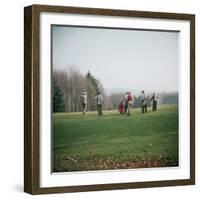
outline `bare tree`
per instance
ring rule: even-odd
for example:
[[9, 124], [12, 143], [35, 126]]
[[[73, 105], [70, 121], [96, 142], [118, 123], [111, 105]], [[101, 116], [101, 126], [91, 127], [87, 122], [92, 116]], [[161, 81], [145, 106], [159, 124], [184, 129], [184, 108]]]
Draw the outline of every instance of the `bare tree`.
[[100, 91], [104, 98], [104, 109], [108, 109], [111, 107], [109, 98], [106, 94], [104, 89], [102, 83], [97, 79], [89, 72], [85, 76], [80, 73], [75, 67], [73, 67], [68, 70], [54, 70], [53, 73], [53, 87], [59, 87], [63, 95], [64, 102], [63, 111], [68, 112], [74, 112], [81, 111], [80, 99], [80, 95], [81, 91], [86, 91], [88, 95], [87, 103], [88, 105], [88, 110], [91, 111], [96, 110], [96, 103], [94, 98], [97, 94]]

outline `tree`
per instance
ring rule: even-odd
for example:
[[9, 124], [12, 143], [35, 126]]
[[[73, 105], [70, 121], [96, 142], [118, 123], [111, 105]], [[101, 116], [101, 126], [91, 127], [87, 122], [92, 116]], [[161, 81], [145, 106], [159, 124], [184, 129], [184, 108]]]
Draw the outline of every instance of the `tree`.
[[96, 84], [94, 78], [88, 70], [88, 73], [87, 73], [85, 78], [87, 86], [86, 87], [87, 92], [88, 96], [87, 101], [88, 105], [87, 106], [89, 111], [92, 111], [96, 109], [96, 105], [94, 97], [96, 96], [98, 91], [97, 90]]
[[94, 98], [98, 93], [99, 92], [101, 93], [104, 98], [104, 109], [109, 109], [110, 105], [109, 98], [106, 94], [103, 86], [100, 80], [96, 79], [90, 72], [89, 70], [88, 73], [86, 75], [87, 84], [88, 100], [88, 106], [89, 110], [96, 110], [96, 103], [94, 99]]
[[[80, 93], [83, 91], [87, 92], [88, 95], [87, 100], [87, 107], [89, 111], [93, 111], [96, 110], [96, 103], [94, 98], [97, 94], [100, 91], [104, 98], [104, 108], [107, 109], [109, 104], [109, 99], [106, 95], [103, 86], [100, 81], [95, 78], [89, 71], [85, 76], [78, 71], [75, 66], [73, 68], [66, 70], [54, 70], [53, 73], [53, 87], [57, 87], [59, 88], [55, 88], [55, 91], [59, 90], [60, 95], [62, 92], [62, 99], [63, 103], [62, 110], [63, 108], [65, 112], [78, 112], [82, 110], [82, 108], [80, 102]], [[57, 101], [57, 99], [54, 100]]]
[[159, 95], [160, 103], [165, 104], [178, 104], [178, 93], [174, 92], [170, 92], [172, 93], [162, 93]]
[[63, 93], [61, 89], [57, 86], [55, 86], [53, 90], [53, 112], [64, 112], [64, 106]]

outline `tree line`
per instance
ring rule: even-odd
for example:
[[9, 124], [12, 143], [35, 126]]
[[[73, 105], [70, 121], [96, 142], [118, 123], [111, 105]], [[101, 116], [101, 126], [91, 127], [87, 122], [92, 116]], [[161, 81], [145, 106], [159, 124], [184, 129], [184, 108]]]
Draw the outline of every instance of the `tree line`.
[[[52, 74], [52, 84], [53, 112], [79, 112], [83, 110], [80, 103], [80, 95], [83, 91], [87, 92], [87, 110], [92, 111], [96, 110], [96, 103], [94, 98], [99, 91], [103, 95], [104, 99], [104, 110], [110, 110], [117, 109], [119, 104], [123, 99], [125, 94], [121, 92], [111, 94], [111, 95], [107, 96], [104, 88], [100, 80], [96, 79], [89, 71], [85, 76], [76, 69], [72, 68], [68, 70], [54, 70]], [[178, 104], [178, 92], [172, 93], [157, 93], [158, 99], [159, 104]], [[134, 96], [134, 107], [141, 107], [141, 96]], [[147, 101], [150, 106], [150, 99], [152, 94], [147, 94]]]
[[97, 94], [100, 91], [103, 96], [105, 101], [104, 105], [105, 109], [108, 109], [109, 105], [108, 104], [109, 102], [105, 92], [103, 86], [100, 81], [101, 80], [96, 79], [88, 70], [88, 72], [85, 76], [81, 74], [78, 70], [74, 69], [69, 69], [71, 70], [54, 70], [52, 75], [53, 83], [53, 112], [78, 112], [82, 110], [80, 103], [80, 96], [81, 92], [86, 91], [88, 95], [87, 98], [87, 110], [90, 111], [96, 110], [96, 103], [94, 98]]

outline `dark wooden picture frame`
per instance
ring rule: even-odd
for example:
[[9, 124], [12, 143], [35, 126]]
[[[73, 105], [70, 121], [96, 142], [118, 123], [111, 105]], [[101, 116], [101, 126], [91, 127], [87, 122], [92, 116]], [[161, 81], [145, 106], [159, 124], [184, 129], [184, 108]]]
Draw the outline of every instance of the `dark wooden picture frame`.
[[[169, 186], [184, 185], [190, 185], [195, 184], [195, 16], [191, 14], [163, 13], [159, 12], [151, 12], [120, 10], [71, 7], [54, 6], [42, 5], [33, 5], [24, 8], [24, 191], [31, 194], [61, 193], [64, 192], [74, 192], [91, 191], [104, 190], [121, 189], [136, 188]], [[40, 188], [40, 141], [39, 137], [40, 133], [39, 129], [40, 125], [40, 106], [39, 102], [40, 94], [40, 81], [39, 77], [40, 73], [40, 54], [39, 50], [40, 34], [40, 12], [59, 13], [68, 13], [107, 16], [135, 17], [159, 19], [182, 20], [186, 20], [190, 22], [190, 179], [174, 180], [170, 180], [143, 182], [121, 183], [88, 185]]]

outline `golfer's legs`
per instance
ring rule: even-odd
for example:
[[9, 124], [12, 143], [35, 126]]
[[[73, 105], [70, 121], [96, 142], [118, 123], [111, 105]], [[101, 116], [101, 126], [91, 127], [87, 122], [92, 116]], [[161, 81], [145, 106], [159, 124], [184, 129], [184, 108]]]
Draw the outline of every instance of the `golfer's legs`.
[[155, 109], [155, 102], [153, 100], [153, 109], [152, 109], [154, 113]]
[[87, 108], [87, 104], [85, 104], [84, 109], [84, 113], [86, 113]]
[[82, 103], [83, 114], [85, 114], [85, 106], [87, 105], [83, 104]]
[[125, 103], [125, 108], [124, 112], [126, 115], [128, 105], [127, 100]]
[[102, 115], [102, 105], [97, 105], [98, 113], [99, 116]]
[[129, 116], [131, 113], [131, 104], [132, 103], [128, 102], [128, 112]]
[[102, 105], [100, 105], [100, 114], [102, 117]]
[[100, 115], [100, 109], [98, 104], [97, 107], [98, 115]]
[[157, 109], [157, 101], [155, 101], [154, 104], [155, 104], [154, 107], [154, 111], [158, 110]]

